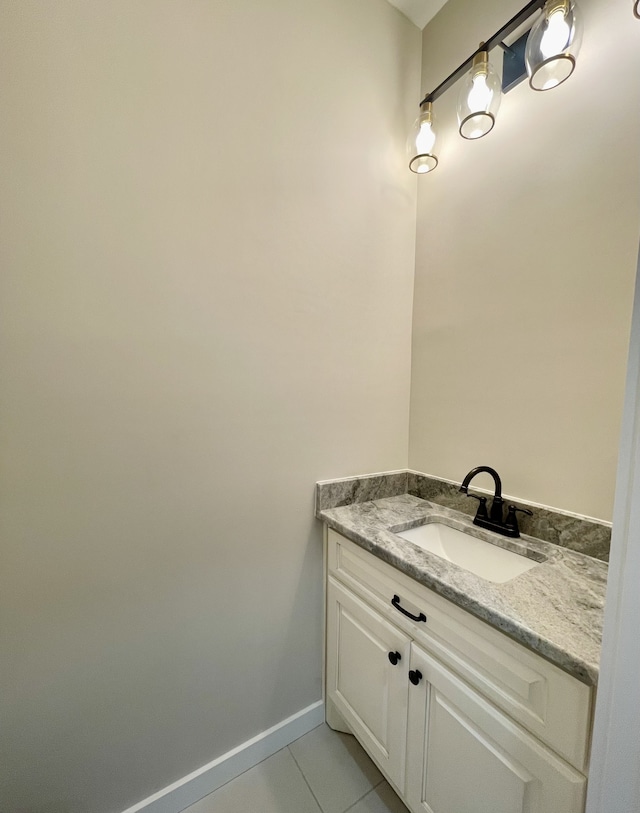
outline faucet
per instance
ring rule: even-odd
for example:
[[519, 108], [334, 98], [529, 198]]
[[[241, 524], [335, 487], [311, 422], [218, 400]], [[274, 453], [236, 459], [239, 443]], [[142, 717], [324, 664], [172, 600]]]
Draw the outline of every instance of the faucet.
[[[514, 505], [509, 505], [506, 521], [503, 517], [503, 504], [501, 479], [496, 470], [487, 466], [479, 466], [472, 469], [465, 477], [460, 487], [459, 491], [479, 501], [478, 509], [474, 521], [475, 525], [488, 529], [509, 537], [516, 538], [520, 536], [516, 515], [518, 511], [532, 516], [532, 512], [527, 509], [518, 508]], [[467, 493], [471, 481], [476, 475], [483, 472], [487, 473], [492, 476], [495, 486], [494, 495], [490, 509], [487, 513], [487, 497]]]

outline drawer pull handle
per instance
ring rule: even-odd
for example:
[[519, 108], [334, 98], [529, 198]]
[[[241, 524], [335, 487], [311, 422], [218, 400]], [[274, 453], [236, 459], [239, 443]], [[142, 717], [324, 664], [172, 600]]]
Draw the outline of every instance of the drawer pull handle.
[[418, 670], [412, 670], [408, 672], [410, 682], [414, 685], [418, 685], [422, 678], [422, 673]]
[[425, 614], [421, 612], [418, 616], [416, 616], [404, 609], [400, 604], [400, 599], [398, 595], [394, 595], [390, 603], [400, 612], [412, 620], [418, 622], [426, 622], [427, 618]]
[[395, 666], [396, 666], [401, 659], [401, 655], [399, 652], [395, 651], [396, 652], [389, 652], [388, 654], [388, 658], [391, 664]]

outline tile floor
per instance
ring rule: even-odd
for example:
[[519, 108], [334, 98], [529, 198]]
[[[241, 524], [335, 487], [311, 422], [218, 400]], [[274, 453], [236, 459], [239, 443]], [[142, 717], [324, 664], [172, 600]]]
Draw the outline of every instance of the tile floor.
[[407, 810], [353, 736], [335, 732], [323, 724], [296, 741], [188, 808], [182, 813], [347, 813], [407, 813]]

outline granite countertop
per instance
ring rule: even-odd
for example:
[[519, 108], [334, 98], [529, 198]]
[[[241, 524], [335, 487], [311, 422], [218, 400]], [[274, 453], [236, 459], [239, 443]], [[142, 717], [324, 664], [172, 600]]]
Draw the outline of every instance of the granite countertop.
[[[331, 528], [440, 595], [507, 634], [590, 686], [596, 686], [598, 678], [605, 593], [608, 568], [606, 564], [589, 556], [522, 534], [520, 539], [512, 540], [474, 526], [470, 517], [447, 507], [406, 494], [317, 511], [317, 516]], [[437, 516], [447, 523], [478, 537], [515, 550], [521, 545], [536, 559], [541, 556], [547, 559], [520, 576], [501, 584], [490, 582], [414, 545], [392, 532], [419, 525]]]

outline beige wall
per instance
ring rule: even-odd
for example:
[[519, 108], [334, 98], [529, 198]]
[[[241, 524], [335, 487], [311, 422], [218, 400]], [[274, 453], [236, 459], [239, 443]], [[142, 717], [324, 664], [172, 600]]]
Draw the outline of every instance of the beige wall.
[[[491, 464], [501, 473], [506, 494], [610, 520], [639, 232], [640, 24], [633, 21], [630, 2], [579, 0], [586, 26], [583, 46], [576, 73], [564, 85], [547, 93], [533, 93], [525, 82], [504, 98], [494, 132], [477, 142], [466, 142], [457, 135], [455, 108], [457, 87], [434, 106], [440, 123], [439, 168], [419, 181], [410, 446], [410, 467], [458, 482], [474, 465]], [[450, 0], [423, 33], [423, 93], [432, 89], [485, 38], [520, 9], [519, 0]]]
[[315, 480], [407, 465], [411, 320], [415, 223], [415, 181], [405, 170], [404, 141], [419, 95], [420, 31], [383, 0], [270, 0], [55, 0], [3, 0], [0, 4], [2, 289], [0, 318], [2, 551], [0, 602], [3, 692], [1, 809], [15, 813], [111, 813], [123, 809], [317, 700], [321, 691], [321, 534], [312, 516]]

